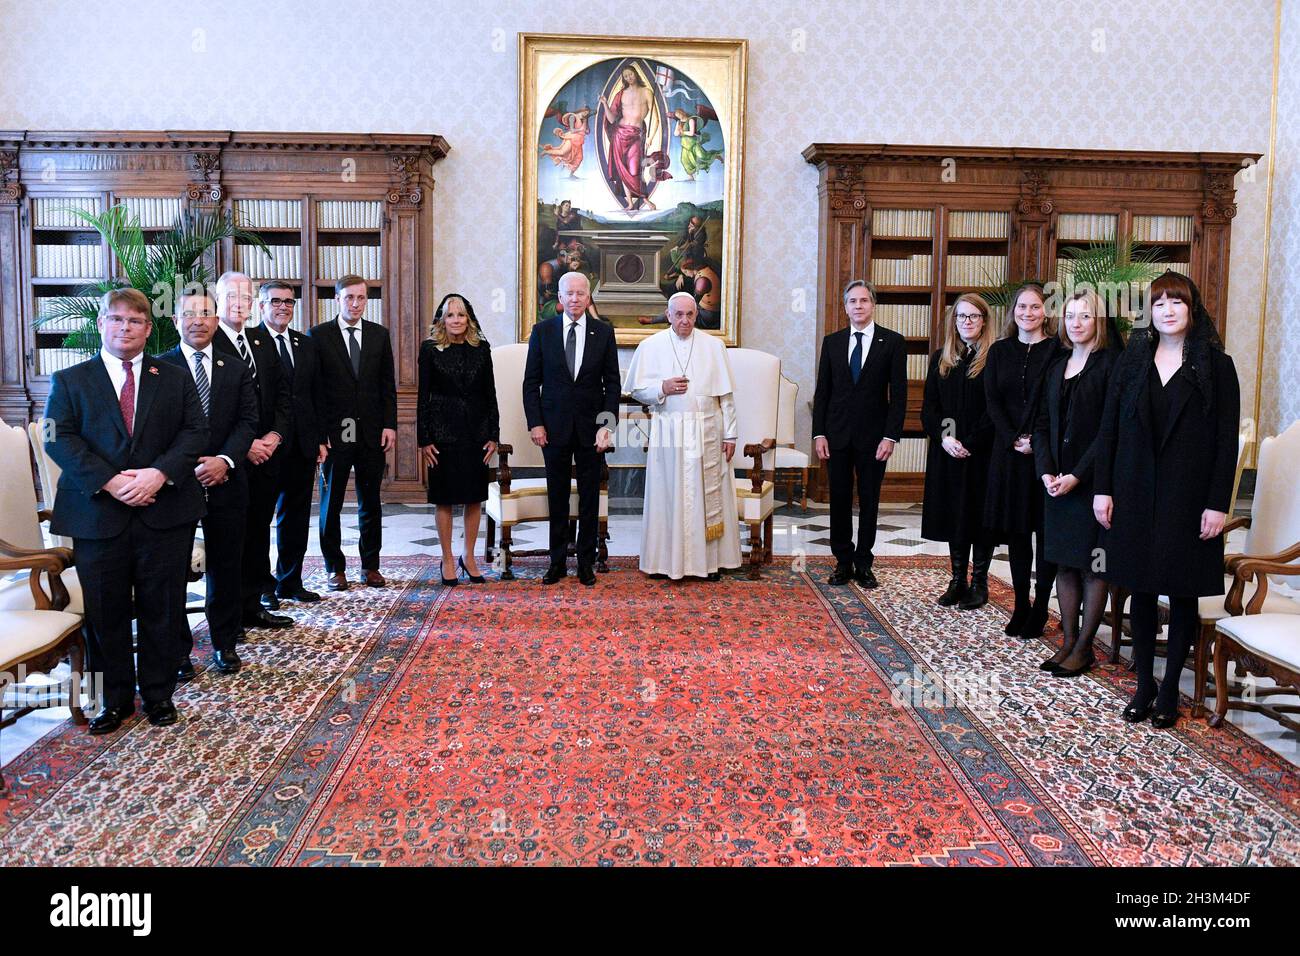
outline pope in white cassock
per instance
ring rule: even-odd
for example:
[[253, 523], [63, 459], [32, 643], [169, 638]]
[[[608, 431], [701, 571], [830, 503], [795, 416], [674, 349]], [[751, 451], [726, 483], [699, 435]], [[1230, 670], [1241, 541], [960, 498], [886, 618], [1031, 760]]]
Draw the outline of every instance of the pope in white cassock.
[[735, 450], [737, 427], [733, 382], [724, 347], [718, 338], [694, 329], [697, 307], [690, 293], [678, 292], [669, 299], [666, 313], [671, 327], [640, 342], [628, 370], [627, 386], [633, 397], [650, 407], [652, 418], [646, 469], [640, 557], [640, 570], [677, 579], [687, 576], [718, 578], [719, 569], [741, 567], [741, 557], [736, 499], [730, 463]]

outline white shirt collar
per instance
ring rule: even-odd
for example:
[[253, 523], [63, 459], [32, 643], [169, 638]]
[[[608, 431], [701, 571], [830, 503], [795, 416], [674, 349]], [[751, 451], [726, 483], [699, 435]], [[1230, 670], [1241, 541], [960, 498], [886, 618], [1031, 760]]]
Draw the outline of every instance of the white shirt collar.
[[[585, 311], [576, 321], [577, 327], [585, 332]], [[563, 322], [566, 329], [569, 323], [573, 321], [567, 313], [562, 313]]]
[[201, 352], [207, 361], [209, 366], [213, 359], [213, 346], [211, 342], [202, 350], [196, 350], [187, 343], [182, 340], [180, 346], [188, 364], [193, 365], [193, 357], [196, 352]]
[[365, 322], [364, 318], [358, 320], [354, 325], [347, 322], [341, 313], [336, 320], [338, 323], [346, 341], [347, 337], [347, 330], [353, 328], [360, 334]]
[[219, 327], [226, 335], [232, 344], [237, 346], [237, 335], [243, 334], [246, 345], [250, 340], [249, 330], [246, 322], [241, 333], [235, 331], [223, 321], [219, 321]]
[[[123, 374], [123, 361], [110, 353], [107, 349], [101, 348], [100, 356], [102, 360], [110, 370]], [[131, 362], [134, 372], [138, 373], [143, 361], [144, 354], [142, 350]]]
[[860, 331], [864, 334], [863, 342], [869, 341], [874, 330], [874, 319], [866, 324], [861, 330], [855, 329], [851, 321], [848, 328], [851, 336]]

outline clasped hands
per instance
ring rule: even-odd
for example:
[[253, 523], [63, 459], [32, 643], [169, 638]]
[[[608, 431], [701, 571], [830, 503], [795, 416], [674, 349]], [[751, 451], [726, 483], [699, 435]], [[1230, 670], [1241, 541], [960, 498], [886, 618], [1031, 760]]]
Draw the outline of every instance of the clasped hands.
[[262, 437], [254, 439], [247, 454], [248, 461], [255, 465], [259, 465], [270, 459], [280, 445], [281, 439], [277, 433], [271, 432]]
[[1054, 497], [1060, 497], [1070, 493], [1079, 485], [1079, 479], [1072, 474], [1064, 474], [1055, 476], [1044, 473], [1041, 477], [1048, 495]]
[[1013, 447], [1016, 452], [1027, 455], [1033, 455], [1031, 436], [1027, 435], [1021, 435], [1016, 440]]
[[154, 503], [157, 493], [167, 481], [167, 476], [158, 469], [150, 467], [141, 469], [126, 469], [116, 475], [105, 484], [102, 489], [124, 504], [133, 507], [144, 507]]

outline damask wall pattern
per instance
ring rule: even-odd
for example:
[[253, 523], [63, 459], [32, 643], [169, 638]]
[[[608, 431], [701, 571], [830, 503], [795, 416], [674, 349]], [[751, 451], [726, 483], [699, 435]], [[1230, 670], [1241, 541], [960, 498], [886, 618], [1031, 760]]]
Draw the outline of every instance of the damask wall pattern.
[[[513, 341], [517, 300], [517, 33], [524, 32], [746, 37], [750, 40], [741, 344], [780, 354], [786, 374], [801, 386], [798, 441], [807, 445], [816, 349], [817, 176], [799, 152], [814, 141], [1265, 152], [1269, 139], [1273, 0], [978, 0], [941, 4], [928, 0], [663, 2], [637, 5], [620, 2], [451, 4], [421, 0], [232, 0], [176, 4], [155, 0], [6, 0], [0, 31], [0, 127], [12, 129], [201, 129], [434, 132], [446, 137], [453, 151], [435, 168], [433, 265], [435, 293], [458, 289], [472, 300], [493, 343]], [[1262, 168], [1238, 177], [1227, 338], [1243, 379], [1243, 408], [1253, 408], [1266, 178]], [[1278, 184], [1278, 213], [1289, 208], [1291, 260], [1300, 255], [1299, 196]], [[1298, 380], [1294, 354], [1286, 368], [1293, 391]], [[1282, 412], [1276, 394], [1264, 403]], [[1296, 103], [1294, 71], [1288, 95]]]
[[1260, 435], [1275, 435], [1300, 418], [1300, 155], [1300, 35], [1300, 5], [1284, 2], [1278, 89], [1276, 154], [1278, 158], [1274, 177], [1269, 255], [1269, 289], [1264, 368], [1264, 386], [1261, 393]]

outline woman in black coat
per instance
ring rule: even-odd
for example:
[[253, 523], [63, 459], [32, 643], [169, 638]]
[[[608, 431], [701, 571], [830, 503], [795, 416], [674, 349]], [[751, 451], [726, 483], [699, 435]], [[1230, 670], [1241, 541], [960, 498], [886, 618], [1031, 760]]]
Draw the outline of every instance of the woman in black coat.
[[[1223, 529], [1229, 508], [1237, 458], [1240, 396], [1237, 375], [1194, 284], [1185, 276], [1167, 271], [1150, 286], [1149, 315], [1152, 327], [1134, 333], [1113, 374], [1096, 455], [1094, 513], [1104, 528], [1105, 578], [1131, 592], [1132, 634], [1138, 689], [1123, 713], [1124, 720], [1138, 723], [1154, 710], [1153, 725], [1172, 728], [1178, 717], [1179, 678], [1196, 634], [1198, 597], [1223, 594]], [[1157, 690], [1154, 674], [1157, 595], [1170, 596], [1169, 629], [1164, 677]]]
[[442, 581], [446, 586], [459, 583], [458, 562], [452, 547], [452, 506], [464, 505], [465, 548], [459, 566], [473, 583], [484, 583], [475, 559], [475, 546], [481, 514], [481, 502], [487, 498], [489, 462], [499, 439], [499, 419], [490, 346], [482, 337], [472, 306], [462, 295], [445, 295], [436, 312], [430, 338], [421, 345], [418, 367], [417, 437], [423, 462], [428, 470], [428, 501], [436, 505], [436, 522], [442, 553]]
[[1088, 671], [1093, 663], [1092, 645], [1105, 611], [1107, 584], [1096, 572], [1098, 536], [1101, 530], [1093, 513], [1093, 472], [1097, 438], [1104, 410], [1110, 374], [1122, 343], [1117, 330], [1108, 324], [1100, 298], [1094, 291], [1080, 291], [1065, 302], [1059, 338], [1067, 348], [1047, 371], [1033, 442], [1036, 466], [1046, 492], [1044, 503], [1044, 554], [1058, 568], [1056, 582], [1064, 638], [1061, 649], [1039, 666], [1057, 677], [1072, 677]]
[[[997, 540], [1007, 542], [1015, 597], [1014, 611], [1003, 632], [1027, 639], [1042, 636], [1056, 569], [1046, 558], [1043, 548], [1043, 489], [1033, 458], [1032, 438], [1042, 384], [1051, 361], [1060, 353], [1060, 346], [1047, 322], [1044, 289], [1037, 283], [1025, 283], [1017, 291], [1008, 310], [1000, 339], [990, 349], [984, 377], [988, 412], [994, 427], [984, 521]], [[1031, 569], [1037, 552], [1036, 589], [1032, 608], [1029, 601]]]
[[[958, 605], [966, 611], [988, 603], [987, 576], [994, 546], [982, 525], [993, 426], [987, 415], [984, 387], [980, 377], [996, 334], [987, 302], [978, 294], [968, 293], [957, 298], [946, 320], [943, 346], [931, 355], [920, 420], [930, 439], [927, 459], [921, 533], [924, 539], [949, 542], [952, 575], [948, 587], [936, 602], [943, 607]], [[974, 557], [969, 588], [966, 579], [968, 563]]]

